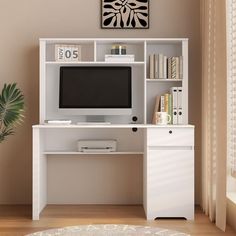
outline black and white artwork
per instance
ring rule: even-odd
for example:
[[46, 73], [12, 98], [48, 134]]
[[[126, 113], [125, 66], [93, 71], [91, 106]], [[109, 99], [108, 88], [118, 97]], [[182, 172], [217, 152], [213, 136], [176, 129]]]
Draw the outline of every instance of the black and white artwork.
[[145, 29], [149, 28], [149, 0], [102, 0], [102, 16], [101, 20], [102, 28], [126, 28], [133, 29], [131, 28], [138, 29], [136, 28]]

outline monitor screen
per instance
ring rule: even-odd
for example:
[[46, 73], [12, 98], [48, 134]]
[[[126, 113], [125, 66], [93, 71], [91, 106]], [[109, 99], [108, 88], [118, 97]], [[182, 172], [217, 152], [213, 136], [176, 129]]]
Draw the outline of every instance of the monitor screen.
[[118, 109], [131, 108], [132, 106], [131, 67], [112, 67], [105, 66], [101, 67], [60, 67], [60, 81], [59, 104], [59, 108], [98, 109], [103, 108], [107, 109], [112, 108]]

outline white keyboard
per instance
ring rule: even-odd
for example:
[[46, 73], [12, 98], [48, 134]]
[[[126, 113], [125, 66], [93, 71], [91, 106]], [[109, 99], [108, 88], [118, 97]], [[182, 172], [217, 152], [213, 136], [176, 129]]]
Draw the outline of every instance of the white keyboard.
[[70, 120], [49, 120], [45, 121], [45, 124], [51, 124], [60, 125], [71, 124], [72, 121]]

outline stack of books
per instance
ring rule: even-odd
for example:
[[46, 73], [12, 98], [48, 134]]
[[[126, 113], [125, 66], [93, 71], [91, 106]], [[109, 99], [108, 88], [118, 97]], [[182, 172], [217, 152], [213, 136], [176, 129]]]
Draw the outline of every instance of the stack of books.
[[151, 123], [155, 124], [155, 112], [166, 112], [171, 116], [171, 120], [170, 124], [179, 125], [183, 124], [183, 114], [182, 87], [171, 87], [170, 91], [166, 93], [156, 97], [156, 102], [153, 117], [153, 122]]
[[131, 54], [127, 55], [129, 54], [123, 55], [118, 55], [110, 54], [106, 54], [105, 57], [105, 62], [134, 62], [135, 58], [135, 56]]
[[176, 57], [168, 57], [162, 54], [151, 54], [149, 57], [149, 71], [150, 79], [182, 79], [183, 77], [183, 58], [182, 56]]

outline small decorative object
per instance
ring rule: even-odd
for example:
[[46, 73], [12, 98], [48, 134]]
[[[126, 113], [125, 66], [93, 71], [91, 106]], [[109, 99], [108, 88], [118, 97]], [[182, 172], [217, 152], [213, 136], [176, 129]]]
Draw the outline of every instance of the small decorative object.
[[16, 83], [12, 83], [14, 84], [8, 84], [10, 85], [5, 84], [0, 95], [0, 143], [5, 140], [5, 138], [9, 135], [15, 134], [14, 133], [14, 127], [18, 124], [19, 124], [23, 121], [24, 103], [24, 97], [21, 91], [17, 88], [16, 87]]
[[79, 45], [60, 45], [56, 44], [55, 47], [55, 60], [58, 61], [81, 61], [81, 46]]
[[149, 0], [102, 0], [102, 16], [101, 23], [102, 28], [126, 28], [130, 29], [135, 28], [145, 29], [149, 28]]
[[166, 112], [156, 112], [156, 124], [161, 125], [165, 125], [170, 124], [171, 120], [171, 116]]
[[114, 55], [125, 55], [126, 53], [126, 45], [120, 44], [122, 43], [118, 43], [113, 45], [112, 44], [111, 54]]

